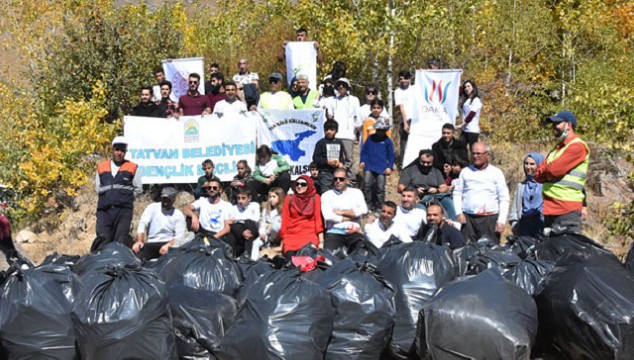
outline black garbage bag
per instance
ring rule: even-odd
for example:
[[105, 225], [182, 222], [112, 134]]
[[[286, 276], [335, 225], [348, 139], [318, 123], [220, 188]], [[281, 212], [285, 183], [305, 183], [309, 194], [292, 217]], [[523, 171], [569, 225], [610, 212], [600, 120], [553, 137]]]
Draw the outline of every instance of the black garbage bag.
[[263, 274], [247, 291], [245, 303], [241, 306], [235, 322], [226, 333], [219, 347], [213, 351], [218, 359], [316, 359], [323, 359], [333, 328], [334, 315], [329, 294], [323, 287], [300, 276], [298, 268], [289, 270], [280, 270]]
[[72, 269], [75, 264], [79, 261], [80, 257], [79, 255], [75, 255], [59, 254], [56, 252], [49, 255], [45, 257], [45, 258], [40, 265], [46, 265], [50, 264], [57, 265], [63, 265], [67, 266]]
[[83, 360], [138, 359], [177, 359], [175, 339], [173, 333], [166, 286], [158, 278], [155, 273], [139, 266], [120, 266], [116, 265], [87, 272], [80, 277], [82, 288], [73, 306], [72, 317], [78, 346]]
[[484, 254], [494, 251], [500, 250], [498, 244], [488, 238], [483, 238], [476, 242], [473, 242], [466, 245], [453, 251], [453, 258], [456, 269], [456, 274], [459, 276], [463, 276], [467, 274], [469, 266], [469, 262], [475, 255]]
[[157, 258], [147, 260], [143, 262], [143, 267], [153, 271], [160, 276], [160, 275], [165, 273], [166, 268], [168, 267], [170, 263], [176, 260], [186, 249], [182, 248], [171, 248], [168, 253]]
[[241, 260], [237, 262], [242, 274], [243, 280], [242, 285], [239, 291], [237, 299], [241, 305], [244, 302], [247, 290], [264, 274], [274, 271], [277, 271], [276, 266], [271, 260], [264, 258], [257, 261]]
[[340, 262], [324, 272], [317, 282], [325, 287], [332, 297], [332, 303], [335, 313], [334, 329], [327, 350], [325, 359], [377, 359], [389, 344], [396, 315], [394, 301], [395, 292], [379, 273], [375, 266], [369, 263], [357, 264], [349, 258]]
[[334, 264], [340, 261], [341, 259], [340, 257], [334, 254], [328, 249], [318, 249], [313, 243], [308, 243], [297, 252], [295, 256], [308, 256], [314, 258], [319, 256], [323, 256], [326, 260], [325, 262], [330, 265]]
[[556, 262], [565, 255], [573, 255], [580, 260], [595, 256], [605, 256], [615, 261], [620, 262], [617, 257], [601, 245], [586, 237], [580, 234], [562, 234], [564, 235], [553, 236], [548, 239], [541, 242], [535, 247], [535, 258], [539, 260], [546, 260]]
[[421, 358], [446, 359], [530, 359], [531, 350], [535, 340], [538, 324], [537, 308], [533, 299], [521, 289], [505, 281], [497, 269], [491, 269], [474, 276], [464, 278], [446, 285], [421, 309], [418, 325], [417, 350]]
[[529, 295], [533, 296], [536, 295], [545, 279], [552, 270], [555, 264], [553, 262], [542, 260], [524, 260], [503, 274], [504, 278], [526, 291]]
[[545, 332], [543, 338], [547, 339], [569, 359], [634, 359], [634, 276], [619, 263], [606, 256], [593, 256], [585, 259], [573, 254], [561, 259], [546, 279], [543, 289], [536, 299], [538, 305], [540, 318], [540, 332]]
[[475, 275], [493, 267], [497, 268], [502, 274], [514, 267], [522, 261], [520, 257], [511, 253], [502, 252], [498, 250], [488, 250], [484, 252], [476, 254], [467, 260], [467, 268], [466, 275]]
[[120, 243], [116, 242], [109, 242], [100, 250], [95, 253], [85, 255], [80, 258], [73, 267], [73, 271], [80, 276], [91, 270], [102, 269], [109, 266], [123, 266], [128, 265], [137, 266], [141, 264], [141, 260], [133, 253], [131, 249]]
[[213, 348], [219, 345], [220, 341], [224, 336], [225, 332], [234, 320], [238, 310], [238, 305], [235, 299], [221, 293], [195, 289], [180, 285], [176, 285], [168, 287], [170, 309], [173, 317], [173, 323], [179, 359], [194, 360], [215, 359], [212, 354]]
[[634, 272], [634, 242], [633, 242], [627, 255], [625, 262], [625, 266], [630, 272]]
[[0, 337], [5, 354], [10, 359], [79, 359], [75, 346], [75, 337], [71, 317], [72, 303], [75, 297], [74, 291], [79, 289], [79, 281], [76, 275], [63, 265], [44, 265], [37, 268], [27, 269], [12, 268], [7, 274], [0, 293]]
[[187, 249], [166, 265], [160, 275], [163, 280], [170, 285], [177, 284], [181, 284], [192, 288], [213, 291], [218, 291], [230, 296], [235, 297], [242, 283], [242, 277], [239, 269], [233, 259], [226, 258], [222, 248], [210, 248], [201, 247], [195, 248]]
[[532, 251], [539, 241], [536, 238], [528, 236], [508, 236], [507, 239], [507, 243], [502, 247], [503, 251], [514, 254], [518, 256], [522, 259], [526, 259]]
[[392, 285], [396, 292], [395, 298], [396, 320], [391, 342], [386, 354], [389, 358], [404, 359], [409, 355], [414, 353], [414, 343], [416, 335], [416, 326], [418, 319], [418, 312], [426, 302], [432, 298], [438, 289], [456, 278], [454, 265], [452, 261], [450, 251], [447, 247], [419, 242], [412, 242], [381, 249], [377, 267], [387, 281]]

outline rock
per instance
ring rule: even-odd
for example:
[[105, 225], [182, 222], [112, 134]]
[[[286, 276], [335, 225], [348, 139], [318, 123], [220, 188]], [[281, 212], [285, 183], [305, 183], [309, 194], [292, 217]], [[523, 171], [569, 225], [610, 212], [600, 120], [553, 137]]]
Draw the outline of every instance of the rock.
[[18, 243], [32, 243], [37, 241], [37, 235], [34, 233], [28, 230], [21, 230], [17, 235], [15, 238], [15, 242]]

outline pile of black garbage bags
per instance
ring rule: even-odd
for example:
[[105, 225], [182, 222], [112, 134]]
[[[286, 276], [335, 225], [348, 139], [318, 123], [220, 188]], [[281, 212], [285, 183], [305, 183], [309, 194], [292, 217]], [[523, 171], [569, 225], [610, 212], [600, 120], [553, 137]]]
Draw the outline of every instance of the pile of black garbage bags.
[[513, 237], [502, 247], [487, 238], [455, 250], [421, 241], [404, 244], [394, 242], [375, 253], [352, 254], [348, 257], [307, 246], [290, 263], [281, 258], [254, 260], [229, 258], [225, 249], [195, 242], [153, 261], [141, 263], [127, 247], [112, 243], [100, 251], [83, 257], [52, 255], [37, 267], [23, 261], [14, 263], [7, 272], [0, 273], [0, 359], [383, 359], [520, 359], [545, 358], [592, 359], [634, 359], [634, 254], [626, 267], [610, 252], [588, 238], [575, 234], [565, 234], [543, 239]]

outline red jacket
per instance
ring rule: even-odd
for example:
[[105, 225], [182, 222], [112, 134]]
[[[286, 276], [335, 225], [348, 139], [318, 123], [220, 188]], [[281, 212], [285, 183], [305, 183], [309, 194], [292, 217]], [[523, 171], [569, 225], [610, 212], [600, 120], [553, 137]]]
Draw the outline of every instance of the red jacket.
[[291, 194], [285, 198], [282, 214], [282, 218], [280, 236], [282, 240], [283, 252], [299, 250], [311, 241], [317, 247], [319, 244], [318, 234], [324, 232], [324, 227], [321, 212], [321, 202], [319, 194], [314, 196], [314, 210], [312, 216], [304, 216], [297, 212], [290, 204]]

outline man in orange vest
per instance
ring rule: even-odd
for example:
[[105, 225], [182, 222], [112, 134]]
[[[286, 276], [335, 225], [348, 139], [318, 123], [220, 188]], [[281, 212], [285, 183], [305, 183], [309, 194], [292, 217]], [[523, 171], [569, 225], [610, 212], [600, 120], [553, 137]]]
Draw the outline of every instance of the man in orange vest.
[[127, 149], [127, 140], [121, 136], [116, 136], [112, 142], [112, 160], [106, 160], [98, 165], [95, 181], [98, 197], [96, 230], [97, 236], [91, 247], [91, 251], [97, 251], [106, 244], [112, 242], [129, 243], [130, 229], [133, 213], [133, 205], [135, 197], [143, 193], [141, 176], [137, 172], [137, 164], [124, 159]]
[[569, 111], [565, 110], [547, 118], [546, 122], [552, 124], [553, 133], [559, 142], [549, 153], [535, 173], [535, 180], [543, 184], [542, 191], [544, 201], [543, 210], [545, 227], [550, 229], [556, 233], [565, 232], [581, 233], [581, 213], [585, 197], [584, 188], [588, 172], [588, 167], [590, 154], [588, 146], [574, 131], [577, 125], [577, 120], [575, 115]]

